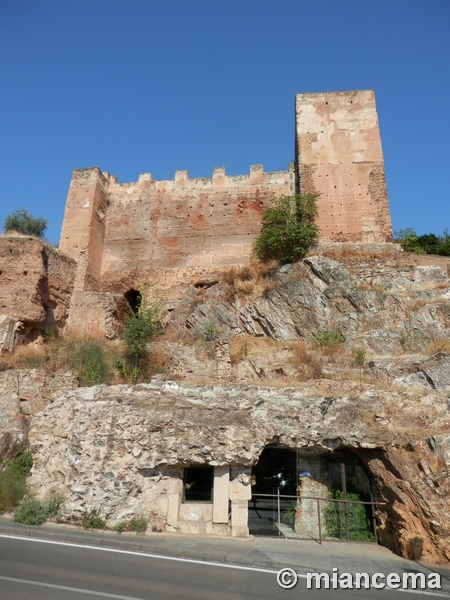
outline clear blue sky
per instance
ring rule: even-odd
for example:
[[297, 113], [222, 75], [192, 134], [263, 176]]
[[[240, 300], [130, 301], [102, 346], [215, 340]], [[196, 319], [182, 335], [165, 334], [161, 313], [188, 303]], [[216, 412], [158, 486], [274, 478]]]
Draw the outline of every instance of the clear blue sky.
[[413, 227], [418, 233], [441, 232], [450, 224], [450, 0], [77, 0], [0, 0], [1, 109], [0, 114], [0, 224], [8, 213], [22, 206], [49, 220], [48, 240], [58, 242], [72, 169], [96, 165], [118, 177], [120, 182], [136, 180], [141, 172], [151, 172], [155, 179], [173, 178], [176, 169], [188, 169], [191, 177], [210, 176], [214, 166], [225, 166], [229, 174], [248, 173], [250, 164], [262, 163], [267, 171], [285, 168], [294, 157], [294, 97], [296, 93], [370, 88], [375, 90], [382, 137], [389, 197], [394, 229]]

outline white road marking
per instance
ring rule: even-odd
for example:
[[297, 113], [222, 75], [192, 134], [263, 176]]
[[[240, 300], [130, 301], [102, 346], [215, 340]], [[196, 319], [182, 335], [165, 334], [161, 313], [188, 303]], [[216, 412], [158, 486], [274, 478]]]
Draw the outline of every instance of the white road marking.
[[[180, 562], [224, 568], [273, 574], [277, 574], [280, 570], [267, 569], [256, 567], [245, 566], [212, 562], [193, 559], [175, 557], [135, 551], [124, 550], [66, 542], [40, 539], [29, 537], [17, 536], [5, 534], [0, 534], [0, 538], [14, 539], [16, 540], [65, 546], [96, 550], [121, 554], [154, 558], [171, 561]], [[450, 594], [434, 592], [423, 590], [401, 589], [403, 588], [394, 589], [386, 587], [383, 590], [433, 596], [444, 598], [450, 598]], [[108, 597], [127, 600], [142, 600], [123, 596], [116, 596], [80, 590], [80, 593], [91, 593]], [[308, 575], [301, 573], [297, 573], [299, 578], [306, 579]], [[51, 585], [49, 584], [36, 584], [37, 585]], [[4, 577], [0, 577], [0, 579], [9, 579]], [[73, 588], [63, 588], [67, 590]], [[74, 588], [74, 591], [79, 591]]]
[[[0, 537], [38, 543], [42, 543], [87, 549], [97, 550], [107, 552], [147, 557], [178, 562], [190, 563], [194, 564], [212, 566], [222, 568], [260, 572], [272, 574], [277, 574], [278, 570], [260, 568], [256, 567], [245, 566], [212, 562], [213, 561], [205, 561], [194, 559], [182, 558], [143, 552], [123, 550], [119, 549], [103, 547], [66, 542], [39, 539], [30, 537], [26, 537], [3, 534], [0, 534]], [[306, 579], [306, 575], [299, 574], [299, 577]]]
[[107, 593], [84, 589], [65, 586], [58, 585], [27, 580], [15, 578], [0, 576], [0, 580], [3, 580], [18, 583], [31, 585], [67, 591], [70, 591], [82, 594], [87, 594], [120, 600], [143, 600], [143, 599], [132, 597]]

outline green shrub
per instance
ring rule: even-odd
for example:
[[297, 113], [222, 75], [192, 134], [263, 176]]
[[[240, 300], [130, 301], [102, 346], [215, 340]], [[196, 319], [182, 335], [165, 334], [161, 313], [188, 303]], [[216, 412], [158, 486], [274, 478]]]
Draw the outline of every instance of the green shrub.
[[82, 519], [82, 524], [85, 529], [103, 529], [103, 530], [107, 529], [107, 523], [103, 518], [99, 516], [97, 511], [95, 508]]
[[81, 384], [89, 386], [97, 385], [108, 381], [111, 376], [111, 371], [106, 359], [106, 353], [104, 347], [100, 342], [92, 341], [86, 341], [70, 345], [69, 351], [68, 362], [79, 375]]
[[46, 503], [33, 496], [31, 496], [24, 499], [14, 510], [13, 517], [14, 521], [29, 525], [41, 525], [46, 522], [48, 516]]
[[[375, 541], [371, 523], [366, 514], [366, 505], [360, 504], [348, 504], [348, 514], [349, 536], [351, 541]], [[345, 530], [344, 502], [329, 502], [325, 510], [325, 526], [324, 537], [332, 537], [341, 539], [345, 539], [346, 535]], [[362, 501], [359, 494], [351, 492], [347, 494], [347, 500], [357, 502]], [[329, 497], [339, 500], [343, 499], [343, 492], [336, 488]]]
[[206, 341], [209, 342], [216, 340], [220, 335], [222, 333], [220, 329], [216, 328], [212, 323], [209, 322], [204, 325], [203, 334]]
[[283, 263], [289, 263], [300, 259], [305, 255], [312, 244], [318, 239], [319, 229], [315, 222], [317, 215], [317, 200], [319, 193], [279, 197], [273, 200], [271, 206], [263, 212], [262, 221], [262, 230], [254, 245], [254, 251], [257, 257], [263, 261], [275, 259]]
[[315, 344], [319, 346], [332, 345], [345, 342], [345, 336], [338, 330], [319, 329], [312, 335], [312, 339]]
[[0, 471], [0, 514], [7, 512], [19, 504], [27, 492], [27, 486], [26, 479], [30, 474], [33, 462], [31, 453], [22, 449], [17, 454], [14, 461], [5, 461]]
[[132, 518], [130, 522], [130, 526], [132, 530], [136, 532], [137, 535], [144, 535], [146, 531], [147, 527], [147, 520], [142, 516], [137, 516], [133, 518]]
[[405, 251], [421, 254], [434, 254], [446, 256], [450, 256], [450, 234], [446, 228], [441, 236], [432, 233], [419, 236], [416, 233], [413, 228], [407, 228], [396, 232], [394, 232], [394, 241], [400, 244]]
[[351, 353], [354, 364], [362, 368], [366, 360], [366, 352], [364, 348], [358, 347], [354, 347], [356, 348], [352, 348]]
[[296, 508], [294, 507], [289, 507], [283, 511], [281, 516], [281, 520], [284, 524], [288, 525], [293, 528], [295, 523]]
[[126, 381], [136, 382], [139, 371], [140, 362], [148, 353], [148, 345], [151, 339], [163, 332], [162, 322], [165, 306], [165, 300], [161, 298], [150, 300], [147, 292], [137, 298], [137, 311], [132, 315], [125, 316], [124, 328], [122, 332], [122, 338], [125, 344], [127, 352], [127, 363], [121, 360], [116, 362], [116, 366], [122, 378]]
[[41, 525], [46, 522], [50, 518], [54, 518], [58, 517], [61, 505], [64, 500], [63, 496], [56, 494], [52, 494], [48, 501], [42, 501], [34, 496], [27, 497], [14, 509], [13, 516], [14, 521], [29, 525]]
[[47, 518], [56, 518], [60, 516], [60, 508], [64, 501], [64, 497], [60, 494], [52, 494], [49, 499], [46, 503], [47, 514]]
[[14, 231], [27, 235], [36, 236], [42, 238], [47, 227], [47, 220], [41, 217], [40, 218], [34, 217], [26, 208], [21, 208], [7, 216], [4, 222], [3, 228], [5, 232]]
[[129, 384], [135, 384], [139, 373], [139, 369], [128, 364], [125, 360], [121, 359], [116, 359], [116, 367], [119, 374], [122, 380]]
[[123, 533], [127, 528], [127, 524], [125, 522], [121, 521], [120, 522], [116, 524], [113, 528], [113, 530], [117, 532], [119, 534]]

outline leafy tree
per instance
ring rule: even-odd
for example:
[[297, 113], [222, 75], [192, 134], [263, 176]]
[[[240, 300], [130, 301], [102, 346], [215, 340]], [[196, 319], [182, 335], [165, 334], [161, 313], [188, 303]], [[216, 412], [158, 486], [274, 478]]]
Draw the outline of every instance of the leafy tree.
[[257, 257], [264, 261], [272, 259], [278, 260], [282, 263], [292, 262], [301, 258], [306, 254], [312, 243], [318, 239], [319, 233], [319, 228], [315, 222], [317, 215], [317, 203], [318, 193], [310, 193], [292, 196], [284, 196], [274, 199], [271, 206], [263, 212], [263, 219], [262, 230], [254, 245], [254, 250]]
[[26, 235], [31, 235], [42, 238], [47, 227], [47, 219], [40, 217], [34, 217], [26, 208], [21, 208], [6, 217], [3, 227], [4, 232], [16, 231]]
[[432, 233], [419, 236], [416, 233], [412, 228], [407, 228], [394, 232], [394, 241], [400, 244], [405, 251], [421, 254], [433, 254], [437, 255], [450, 256], [450, 234], [446, 228], [441, 236]]

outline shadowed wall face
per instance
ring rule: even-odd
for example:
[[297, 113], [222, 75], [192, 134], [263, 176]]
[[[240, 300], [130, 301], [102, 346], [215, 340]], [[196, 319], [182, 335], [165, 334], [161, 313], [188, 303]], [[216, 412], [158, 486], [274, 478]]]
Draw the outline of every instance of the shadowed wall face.
[[320, 192], [318, 204], [319, 212], [318, 221], [321, 237], [336, 241], [371, 242], [384, 242], [392, 240], [392, 229], [385, 180], [383, 156], [374, 93], [370, 90], [344, 92], [300, 94], [296, 96], [296, 154], [297, 188], [301, 193]]

